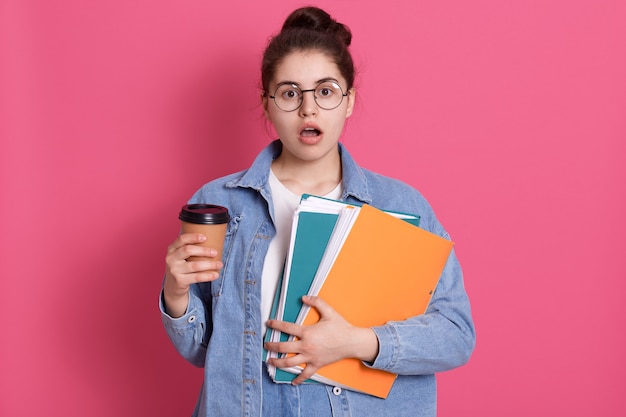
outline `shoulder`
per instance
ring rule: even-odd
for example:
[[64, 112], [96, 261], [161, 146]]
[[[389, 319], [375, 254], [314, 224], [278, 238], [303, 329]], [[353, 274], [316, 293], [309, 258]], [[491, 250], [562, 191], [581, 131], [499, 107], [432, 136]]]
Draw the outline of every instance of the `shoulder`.
[[233, 213], [242, 217], [251, 213], [255, 215], [261, 212], [267, 213], [268, 200], [270, 193], [268, 181], [271, 162], [279, 152], [281, 146], [279, 141], [274, 141], [264, 148], [257, 156], [251, 165], [246, 169], [214, 179], [206, 183], [191, 197], [189, 203], [199, 203], [223, 205]]
[[374, 196], [381, 194], [386, 194], [390, 192], [403, 192], [415, 197], [423, 198], [420, 192], [416, 188], [399, 179], [384, 175], [365, 168], [361, 168], [363, 173], [367, 180], [371, 194]]
[[228, 207], [233, 207], [233, 204], [238, 202], [243, 198], [245, 201], [245, 195], [249, 194], [249, 190], [235, 186], [245, 174], [248, 170], [244, 170], [211, 180], [200, 187], [193, 195], [190, 199], [188, 203], [199, 203], [224, 205]]
[[244, 170], [217, 178], [216, 178], [205, 183], [196, 191], [193, 198], [202, 196], [208, 194], [219, 192], [225, 192], [229, 189], [228, 184], [241, 178], [246, 171]]
[[425, 229], [442, 236], [448, 237], [447, 233], [439, 222], [431, 205], [418, 189], [399, 179], [391, 177], [363, 168], [361, 169], [367, 181], [369, 190], [372, 200], [372, 205], [382, 210], [396, 211], [418, 215], [420, 216], [420, 226]]
[[430, 211], [430, 205], [421, 193], [414, 187], [399, 179], [391, 177], [363, 168], [361, 169], [366, 179], [368, 185], [368, 189], [372, 199], [372, 204], [377, 206], [382, 209], [394, 209], [389, 206], [397, 206], [418, 209], [424, 209], [427, 207]]

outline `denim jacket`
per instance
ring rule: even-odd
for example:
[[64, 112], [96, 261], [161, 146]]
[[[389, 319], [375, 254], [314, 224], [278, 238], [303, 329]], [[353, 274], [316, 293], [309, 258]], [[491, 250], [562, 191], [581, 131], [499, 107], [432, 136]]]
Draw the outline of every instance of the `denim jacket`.
[[[384, 399], [321, 384], [305, 384], [295, 387], [288, 384], [275, 384], [269, 379], [262, 359], [261, 306], [261, 273], [268, 246], [274, 234], [272, 197], [268, 182], [271, 161], [280, 154], [283, 145], [276, 140], [260, 153], [249, 169], [209, 182], [193, 195], [190, 203], [211, 203], [228, 207], [231, 214], [223, 255], [224, 266], [218, 279], [212, 282], [193, 285], [190, 289], [190, 301], [186, 312], [181, 318], [172, 318], [165, 313], [162, 299], [160, 304], [162, 321], [169, 337], [180, 354], [193, 365], [204, 368], [204, 381], [193, 416], [387, 416], [436, 416], [436, 385], [434, 373], [452, 369], [467, 362], [475, 346], [475, 335], [468, 298], [464, 288], [462, 273], [454, 251], [450, 255], [430, 304], [425, 314], [373, 328], [379, 340], [379, 352], [374, 362], [365, 365], [398, 374], [388, 398]], [[379, 209], [413, 213], [421, 216], [420, 227], [444, 237], [450, 238], [420, 193], [406, 184], [359, 167], [340, 143], [343, 178], [343, 200], [352, 203], [368, 203]], [[382, 276], [379, 285], [386, 285]]]

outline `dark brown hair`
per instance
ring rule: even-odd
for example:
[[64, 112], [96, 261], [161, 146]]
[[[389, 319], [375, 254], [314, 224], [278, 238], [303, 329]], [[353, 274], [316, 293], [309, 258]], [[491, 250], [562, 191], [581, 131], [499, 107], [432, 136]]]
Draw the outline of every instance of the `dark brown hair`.
[[267, 91], [269, 84], [273, 78], [277, 67], [284, 58], [291, 53], [298, 51], [318, 51], [325, 54], [335, 62], [346, 81], [348, 90], [354, 86], [355, 71], [352, 57], [348, 49], [352, 39], [351, 31], [347, 26], [334, 20], [328, 13], [318, 7], [304, 7], [294, 11], [287, 17], [279, 34], [271, 38], [264, 53], [261, 67], [262, 85], [263, 90]]

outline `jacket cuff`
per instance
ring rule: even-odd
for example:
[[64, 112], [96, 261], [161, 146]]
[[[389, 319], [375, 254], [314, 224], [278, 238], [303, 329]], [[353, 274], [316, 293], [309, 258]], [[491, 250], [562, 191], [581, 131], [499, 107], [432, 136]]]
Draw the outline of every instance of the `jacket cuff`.
[[181, 317], [175, 318], [169, 315], [166, 311], [163, 291], [162, 289], [159, 298], [159, 307], [163, 324], [168, 328], [173, 329], [178, 329], [187, 328], [195, 324], [196, 320], [200, 318], [200, 313], [203, 312], [203, 307], [200, 301], [193, 297], [191, 293], [189, 295], [189, 301], [185, 312]]
[[393, 326], [387, 325], [382, 326], [376, 326], [371, 328], [375, 333], [379, 342], [379, 352], [373, 363], [365, 363], [366, 366], [377, 369], [386, 370], [392, 369], [397, 360], [397, 352], [394, 346], [399, 346], [399, 337]]

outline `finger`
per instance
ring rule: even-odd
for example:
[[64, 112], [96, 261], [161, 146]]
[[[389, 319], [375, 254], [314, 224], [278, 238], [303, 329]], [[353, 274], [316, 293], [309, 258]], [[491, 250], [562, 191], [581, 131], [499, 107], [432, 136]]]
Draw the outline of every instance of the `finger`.
[[277, 320], [270, 320], [265, 324], [269, 327], [280, 331], [297, 337], [301, 337], [302, 326], [293, 323]]
[[298, 353], [297, 348], [298, 342], [293, 341], [291, 342], [266, 342], [264, 345], [265, 349], [269, 351], [281, 353]]
[[186, 245], [190, 245], [201, 243], [206, 241], [206, 236], [198, 233], [190, 233], [186, 234], [181, 234], [172, 244], [168, 246], [168, 253], [173, 252]]
[[204, 260], [196, 261], [187, 261], [183, 258], [175, 258], [173, 254], [167, 257], [168, 267], [166, 271], [166, 279], [171, 278], [180, 286], [186, 286], [200, 282], [208, 282], [216, 280], [220, 275], [220, 269], [224, 267], [221, 261]]
[[273, 358], [269, 360], [270, 364], [279, 368], [288, 368], [301, 365], [306, 362], [304, 356], [300, 354], [295, 355], [281, 358]]
[[220, 277], [219, 272], [215, 271], [208, 271], [204, 272], [200, 272], [191, 274], [187, 274], [191, 282], [189, 283], [193, 283], [210, 282], [215, 280]]
[[316, 296], [303, 296], [302, 299], [303, 303], [307, 305], [315, 308], [319, 313], [322, 318], [335, 314], [335, 310], [327, 303], [320, 297]]
[[208, 271], [204, 272], [189, 274], [183, 274], [175, 278], [176, 285], [183, 288], [187, 288], [193, 284], [209, 282], [215, 281], [220, 276], [218, 272]]
[[168, 257], [172, 257], [176, 260], [185, 260], [191, 257], [210, 258], [216, 257], [218, 253], [216, 249], [197, 245], [187, 244], [168, 254]]
[[310, 378], [317, 372], [318, 368], [317, 368], [310, 364], [307, 364], [302, 371], [292, 382], [293, 385], [298, 385], [304, 382]]
[[202, 260], [200, 261], [190, 261], [186, 262], [185, 267], [187, 273], [191, 273], [209, 271], [219, 271], [223, 267], [223, 263], [220, 261]]

